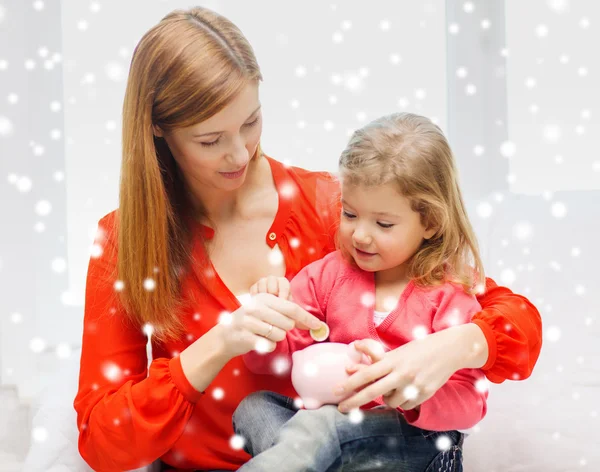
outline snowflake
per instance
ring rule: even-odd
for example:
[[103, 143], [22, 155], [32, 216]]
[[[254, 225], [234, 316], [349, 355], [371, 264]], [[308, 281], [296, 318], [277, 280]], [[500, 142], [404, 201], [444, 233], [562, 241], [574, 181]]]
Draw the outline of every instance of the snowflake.
[[304, 365], [303, 372], [306, 377], [314, 377], [318, 374], [319, 370], [318, 366], [316, 364], [309, 362], [308, 362]]
[[46, 441], [48, 437], [48, 432], [46, 428], [39, 426], [32, 428], [32, 438], [34, 442], [41, 443]]
[[561, 13], [568, 10], [569, 8], [569, 0], [547, 0], [547, 4], [550, 9], [553, 10], [558, 13]]
[[481, 28], [485, 30], [489, 29], [491, 26], [491, 21], [488, 19], [486, 18], [481, 21]]
[[348, 418], [350, 422], [354, 424], [358, 424], [362, 422], [364, 418], [364, 414], [360, 409], [356, 408], [349, 412]]
[[284, 260], [284, 258], [282, 252], [277, 248], [279, 247], [274, 247], [270, 252], [268, 258], [270, 264], [274, 266], [279, 266], [283, 264]]
[[412, 335], [414, 339], [424, 339], [429, 333], [428, 329], [424, 326], [422, 325], [417, 325], [412, 331]]
[[565, 217], [567, 212], [567, 208], [565, 204], [561, 202], [554, 202], [551, 208], [551, 211], [552, 215], [556, 218], [563, 218]]
[[56, 348], [56, 354], [58, 358], [62, 359], [66, 359], [70, 357], [72, 353], [72, 349], [71, 348], [68, 344], [64, 343], [59, 343]]
[[55, 258], [52, 262], [52, 270], [57, 273], [63, 273], [66, 269], [66, 261], [62, 258]]
[[501, 155], [507, 158], [513, 157], [516, 151], [516, 146], [513, 142], [509, 141], [506, 141], [501, 145], [500, 150]]
[[537, 26], [535, 30], [536, 35], [540, 38], [544, 38], [548, 36], [548, 34], [549, 30], [547, 26], [543, 24], [541, 24]]
[[41, 0], [37, 0], [33, 2], [33, 7], [36, 11], [40, 11], [44, 9], [44, 2]]
[[43, 352], [46, 348], [46, 343], [43, 339], [39, 337], [32, 338], [29, 344], [30, 349], [35, 353], [39, 353]]
[[23, 321], [23, 317], [20, 313], [16, 312], [11, 314], [11, 321], [15, 324], [19, 324]]
[[361, 301], [362, 305], [368, 308], [373, 307], [375, 303], [375, 297], [373, 293], [369, 292], [365, 292], [361, 297]]
[[506, 285], [511, 285], [516, 279], [516, 275], [514, 271], [510, 269], [504, 269], [501, 273], [500, 278], [502, 282]]
[[453, 23], [449, 25], [448, 29], [449, 33], [453, 35], [457, 35], [459, 33], [460, 29], [459, 25], [457, 23]]
[[246, 442], [245, 438], [240, 435], [235, 434], [231, 437], [229, 442], [230, 446], [233, 450], [242, 450], [244, 447]]
[[544, 129], [543, 133], [546, 140], [550, 142], [557, 142], [561, 137], [562, 133], [561, 128], [557, 125], [547, 125]]
[[212, 395], [215, 400], [222, 400], [224, 397], [224, 391], [222, 388], [218, 387], [214, 389]]
[[477, 205], [477, 207], [476, 211], [479, 217], [484, 218], [488, 218], [492, 215], [493, 211], [493, 208], [491, 204], [487, 202], [482, 202]]
[[546, 340], [552, 342], [557, 342], [560, 338], [562, 333], [561, 332], [560, 328], [556, 326], [551, 326], [549, 327], [548, 327], [545, 333]]
[[513, 226], [512, 233], [515, 238], [521, 241], [526, 241], [531, 239], [533, 235], [533, 226], [528, 222], [519, 222]]
[[463, 67], [459, 67], [456, 72], [456, 75], [457, 77], [462, 79], [467, 77], [468, 76], [468, 72], [467, 68]]
[[102, 368], [102, 372], [105, 378], [112, 382], [118, 382], [122, 379], [123, 375], [122, 369], [118, 365], [113, 362], [105, 362]]
[[303, 77], [305, 77], [307, 73], [307, 71], [305, 67], [300, 65], [296, 67], [295, 72], [296, 76], [300, 78]]
[[436, 448], [440, 451], [446, 451], [450, 449], [452, 445], [452, 440], [446, 435], [440, 435], [436, 440]]
[[409, 385], [403, 389], [403, 393], [404, 397], [408, 400], [413, 400], [417, 398], [419, 393], [419, 391], [417, 387], [413, 385]]
[[122, 65], [116, 62], [109, 62], [105, 67], [105, 73], [109, 79], [115, 82], [121, 82], [125, 77], [125, 70]]
[[12, 123], [8, 118], [4, 116], [0, 116], [0, 137], [6, 137], [12, 135], [14, 128]]
[[150, 292], [151, 291], [155, 290], [156, 286], [156, 283], [154, 279], [150, 278], [146, 278], [143, 283], [144, 289]]

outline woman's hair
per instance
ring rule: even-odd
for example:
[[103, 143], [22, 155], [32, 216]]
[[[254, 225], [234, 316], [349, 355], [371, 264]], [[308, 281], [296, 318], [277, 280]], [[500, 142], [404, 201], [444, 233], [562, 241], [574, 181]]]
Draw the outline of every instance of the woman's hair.
[[[171, 12], [145, 34], [135, 49], [130, 68], [123, 108], [123, 142], [118, 223], [118, 252], [117, 277], [125, 284], [120, 296], [129, 318], [139, 325], [150, 323], [158, 340], [164, 340], [181, 335], [183, 325], [177, 315], [182, 306], [180, 274], [190, 266], [192, 241], [189, 229], [191, 218], [202, 218], [202, 209], [194, 208], [195, 215], [182, 177], [164, 139], [154, 136], [153, 125], [167, 132], [199, 123], [218, 113], [251, 81], [260, 81], [262, 77], [252, 48], [239, 29], [224, 17], [210, 10], [199, 7]], [[154, 279], [153, 290], [143, 287], [147, 278]]]
[[409, 263], [409, 277], [421, 286], [436, 285], [449, 281], [461, 284], [470, 294], [477, 290], [477, 284], [485, 284], [484, 272], [475, 235], [468, 218], [462, 198], [452, 151], [441, 129], [425, 117], [408, 113], [396, 113], [373, 121], [353, 134], [339, 161], [340, 173], [343, 180], [351, 185], [372, 186], [391, 184], [410, 201], [413, 211], [418, 212], [423, 226], [437, 230], [432, 238], [424, 241]]

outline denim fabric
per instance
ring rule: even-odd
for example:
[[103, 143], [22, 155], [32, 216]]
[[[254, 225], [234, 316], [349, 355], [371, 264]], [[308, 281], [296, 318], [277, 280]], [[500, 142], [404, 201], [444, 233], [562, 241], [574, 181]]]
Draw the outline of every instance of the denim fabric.
[[[254, 457], [240, 468], [239, 472], [299, 471], [330, 472], [336, 471], [353, 472], [371, 471], [396, 472], [462, 472], [462, 447], [463, 435], [456, 431], [438, 432], [428, 431], [409, 425], [397, 410], [385, 408], [362, 411], [364, 418], [358, 423], [351, 422], [352, 416], [339, 412], [335, 406], [327, 405], [315, 410], [296, 410], [292, 399], [272, 392], [258, 392], [248, 396], [240, 404], [233, 415], [234, 431], [246, 439], [245, 450]], [[439, 451], [435, 442], [444, 435], [450, 439], [451, 447], [445, 451]]]

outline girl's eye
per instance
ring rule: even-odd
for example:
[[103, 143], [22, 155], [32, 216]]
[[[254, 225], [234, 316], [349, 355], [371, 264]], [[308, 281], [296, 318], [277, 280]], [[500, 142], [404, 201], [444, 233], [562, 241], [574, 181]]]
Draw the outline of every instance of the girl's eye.
[[390, 224], [382, 223], [378, 222], [377, 224], [381, 227], [387, 229], [388, 229], [394, 226], [394, 224]]
[[352, 214], [344, 210], [343, 211], [343, 216], [350, 219], [355, 218], [355, 215]]
[[208, 147], [216, 145], [219, 143], [221, 138], [220, 137], [215, 140], [211, 142], [201, 142], [200, 144], [203, 146]]

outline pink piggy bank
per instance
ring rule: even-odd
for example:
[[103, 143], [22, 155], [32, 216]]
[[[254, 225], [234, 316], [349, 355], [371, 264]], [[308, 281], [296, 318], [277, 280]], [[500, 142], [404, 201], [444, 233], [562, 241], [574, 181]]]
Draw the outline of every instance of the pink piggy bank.
[[346, 366], [352, 363], [359, 363], [370, 364], [370, 359], [355, 349], [353, 343], [347, 344], [330, 342], [314, 344], [300, 351], [294, 352], [292, 356], [292, 365], [291, 378], [293, 386], [300, 397], [306, 409], [316, 409], [326, 404], [332, 404], [336, 405], [350, 396], [351, 392], [344, 396], [334, 395], [334, 388], [344, 382], [349, 376], [346, 371]]

